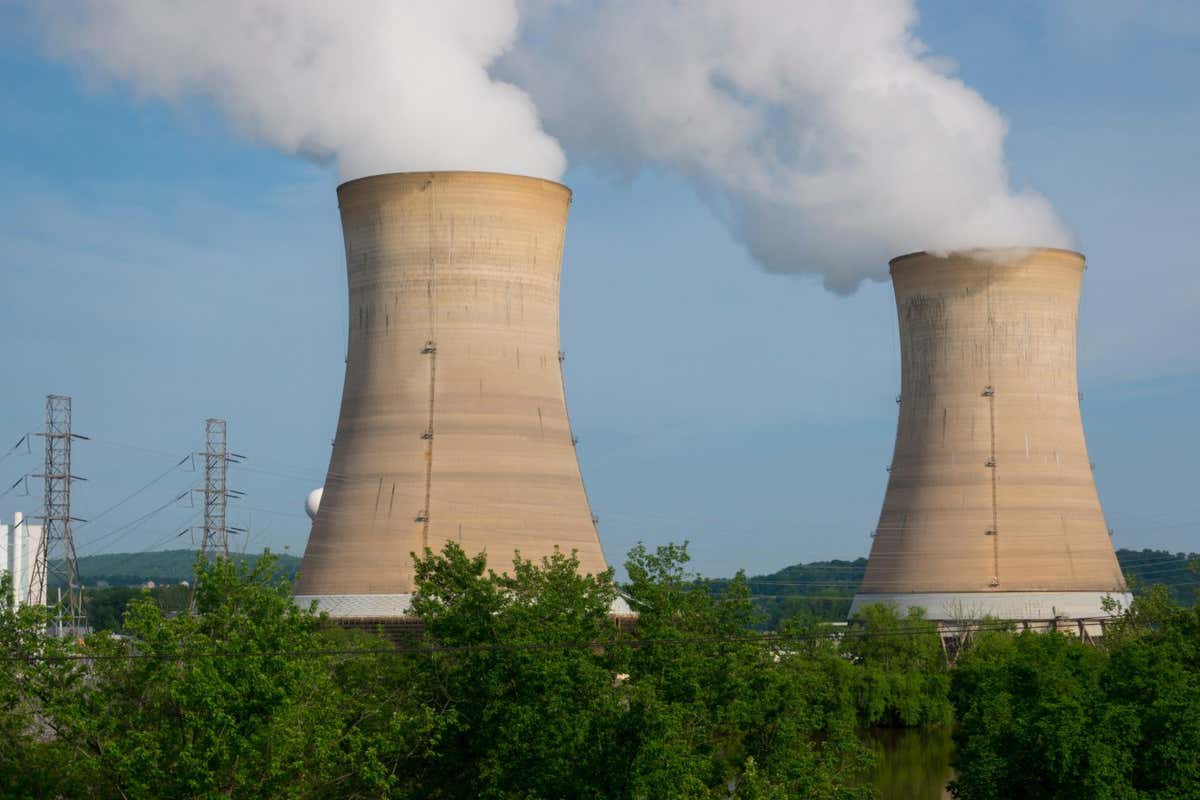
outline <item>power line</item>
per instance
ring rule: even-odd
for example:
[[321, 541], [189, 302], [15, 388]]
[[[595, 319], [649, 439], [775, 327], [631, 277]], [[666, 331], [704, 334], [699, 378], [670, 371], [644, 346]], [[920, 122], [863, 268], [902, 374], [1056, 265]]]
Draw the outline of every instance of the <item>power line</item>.
[[268, 508], [253, 506], [239, 504], [236, 508], [239, 510], [256, 511], [268, 514], [301, 518], [308, 519], [307, 515], [302, 513], [283, 511]]
[[[311, 474], [305, 475], [281, 472], [246, 465], [242, 465], [242, 470], [307, 482], [322, 480], [324, 473], [317, 470], [312, 470]], [[99, 444], [159, 455], [172, 456], [172, 452], [132, 444], [105, 439], [94, 439]], [[337, 478], [336, 473], [331, 476]]]
[[[173, 532], [163, 539], [158, 541], [139, 551], [126, 554], [124, 557], [106, 567], [110, 572], [129, 563], [137, 557], [153, 552], [162, 545], [187, 533], [196, 522], [201, 518], [203, 510], [196, 512], [187, 519], [182, 530]], [[189, 489], [180, 497], [185, 496], [193, 490]], [[103, 555], [98, 553], [92, 555]]]
[[92, 441], [97, 444], [117, 447], [157, 455], [172, 457], [176, 455], [177, 453], [137, 445], [99, 438], [93, 438]]
[[4, 497], [16, 490], [18, 486], [24, 485], [26, 490], [25, 495], [28, 495], [28, 488], [27, 481], [31, 474], [27, 472], [21, 476], [7, 489], [0, 493], [0, 498]]
[[[189, 496], [199, 483], [194, 481], [189, 487], [166, 502], [137, 518], [85, 543], [86, 546], [94, 547], [100, 542], [119, 534], [118, 539], [131, 532], [154, 516], [185, 498]], [[92, 556], [100, 553], [93, 552]]]
[[[243, 464], [240, 470], [304, 482], [321, 481], [372, 481], [378, 478], [377, 473], [354, 475], [321, 471], [315, 468], [294, 465], [281, 461], [273, 461], [286, 467], [295, 467], [301, 472], [284, 472]], [[706, 524], [735, 522], [730, 519], [720, 519], [705, 515], [658, 514], [653, 512], [608, 509], [603, 511], [603, 515], [655, 520], [683, 525], [695, 522]], [[171, 452], [128, 443], [104, 439], [93, 439], [100, 444], [160, 455], [173, 456]], [[1197, 523], [1192, 521], [1151, 526], [1136, 526], [1138, 530], [1186, 527]], [[795, 519], [758, 520], [756, 524], [798, 524]], [[1126, 514], [1147, 513], [1161, 515], [1161, 509], [1148, 512], [1138, 512], [1134, 510], [1126, 510], [1112, 516], [1119, 518]], [[1059, 536], [1060, 531], [1048, 531], [1042, 535]], [[894, 529], [887, 526], [879, 526], [877, 530]]]
[[158, 483], [185, 463], [192, 457], [190, 452], [179, 461], [121, 500], [105, 509], [79, 525], [77, 529], [82, 528], [97, 521]]
[[26, 445], [26, 454], [30, 454], [31, 450], [29, 446], [29, 435], [25, 434], [7, 451], [2, 455], [0, 455], [0, 463], [2, 463], [19, 449], [23, 443]]

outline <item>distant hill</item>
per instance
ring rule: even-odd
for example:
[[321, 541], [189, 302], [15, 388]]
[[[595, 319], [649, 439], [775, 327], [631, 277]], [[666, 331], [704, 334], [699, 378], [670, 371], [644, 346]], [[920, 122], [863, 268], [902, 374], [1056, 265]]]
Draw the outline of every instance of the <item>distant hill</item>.
[[1188, 567], [1200, 561], [1200, 553], [1173, 553], [1147, 549], [1139, 550], [1118, 549], [1117, 556], [1123, 571], [1135, 594], [1157, 584], [1166, 585], [1177, 602], [1190, 606], [1197, 602], [1197, 592], [1200, 588], [1200, 572]]
[[[77, 560], [81, 579], [85, 586], [94, 586], [101, 581], [113, 586], [134, 586], [150, 581], [160, 584], [174, 584], [192, 580], [197, 551], [184, 549], [135, 553], [119, 553], [83, 556]], [[277, 559], [276, 571], [282, 578], [293, 579], [300, 568], [300, 557], [284, 554], [273, 554]], [[231, 554], [231, 558], [252, 563], [258, 558], [258, 554]]]
[[[774, 627], [781, 620], [805, 610], [825, 619], [843, 619], [865, 570], [866, 558], [798, 563], [773, 573], [747, 578], [750, 590], [768, 616], [768, 625]], [[142, 553], [120, 553], [80, 557], [78, 564], [83, 582], [91, 587], [101, 580], [113, 586], [139, 585], [147, 581], [169, 584], [191, 579], [196, 552], [191, 550], [171, 550]], [[1200, 554], [1173, 553], [1165, 551], [1118, 549], [1117, 556], [1124, 572], [1137, 592], [1158, 583], [1167, 585], [1177, 601], [1190, 605], [1196, 601], [1195, 589], [1200, 588], [1200, 574], [1188, 570], [1188, 561], [1200, 559]], [[282, 577], [293, 579], [299, 570], [300, 557], [277, 553], [277, 570]], [[257, 555], [246, 554], [232, 557], [253, 562]]]
[[860, 558], [852, 561], [836, 560], [801, 563], [786, 567], [774, 573], [749, 577], [747, 581], [750, 591], [767, 617], [761, 627], [774, 630], [784, 620], [801, 613], [808, 613], [820, 619], [833, 620], [845, 619], [851, 602], [865, 571], [867, 559]]
[[[762, 626], [773, 630], [783, 620], [802, 612], [808, 612], [822, 619], [834, 620], [845, 619], [850, 603], [865, 570], [867, 559], [860, 558], [853, 561], [836, 560], [802, 563], [786, 567], [773, 574], [754, 576], [747, 579], [751, 593], [768, 617]], [[1175, 600], [1187, 606], [1196, 603], [1196, 590], [1200, 588], [1200, 573], [1189, 570], [1188, 563], [1200, 559], [1200, 554], [1171, 553], [1166, 551], [1117, 549], [1117, 559], [1136, 594], [1156, 584], [1167, 585]]]

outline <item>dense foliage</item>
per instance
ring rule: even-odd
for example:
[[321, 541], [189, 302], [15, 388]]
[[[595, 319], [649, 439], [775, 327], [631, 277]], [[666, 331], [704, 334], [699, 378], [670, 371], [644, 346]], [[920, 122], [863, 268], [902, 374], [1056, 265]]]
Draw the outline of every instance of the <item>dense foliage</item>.
[[95, 633], [78, 642], [44, 637], [44, 610], [0, 607], [0, 645], [6, 665], [0, 687], [0, 796], [96, 798], [203, 797], [659, 798], [664, 797], [869, 797], [865, 776], [871, 753], [856, 737], [855, 667], [826, 635], [796, 636], [792, 646], [748, 630], [756, 615], [742, 579], [716, 594], [685, 571], [683, 549], [634, 550], [622, 594], [640, 616], [637, 632], [621, 629], [609, 615], [619, 591], [609, 575], [579, 576], [575, 559], [559, 554], [538, 564], [520, 560], [503, 576], [452, 544], [418, 561], [414, 611], [426, 628], [419, 649], [398, 650], [384, 638], [340, 630], [292, 604], [289, 585], [276, 581], [269, 558], [252, 565], [223, 561], [197, 565], [196, 613], [167, 613], [148, 592], [129, 601], [121, 637]]
[[139, 598], [151, 598], [165, 613], [177, 613], [188, 608], [191, 590], [189, 586], [176, 584], [147, 589], [131, 586], [114, 586], [96, 589], [88, 588], [84, 590], [85, 606], [89, 627], [95, 631], [125, 632], [126, 612], [131, 602]]
[[[0, 637], [20, 699], [5, 705], [5, 726], [23, 733], [0, 742], [0, 794], [6, 797], [267, 797], [376, 796], [411, 737], [421, 737], [424, 718], [405, 725], [399, 718], [387, 734], [362, 739], [376, 683], [362, 674], [380, 666], [370, 655], [352, 664], [312, 657], [332, 644], [321, 620], [294, 607], [285, 588], [271, 579], [268, 559], [253, 569], [223, 561], [202, 567], [196, 599], [198, 613], [167, 616], [149, 596], [131, 602], [126, 622], [129, 639], [97, 634], [77, 643], [40, 637], [36, 620], [0, 608]], [[362, 646], [382, 650], [385, 644], [374, 639]], [[343, 680], [342, 671], [352, 672], [359, 680]]]
[[889, 606], [867, 606], [855, 619], [856, 625], [845, 637], [841, 650], [856, 663], [856, 703], [863, 725], [873, 727], [920, 727], [950, 724], [953, 713], [948, 697], [950, 681], [946, 667], [946, 656], [935, 624], [926, 620], [917, 609], [900, 618]]
[[1096, 647], [1058, 633], [986, 634], [962, 657], [953, 673], [952, 695], [957, 714], [958, 777], [954, 784], [956, 796], [971, 800], [1074, 799], [1200, 798], [1200, 607], [1180, 608], [1171, 602], [1167, 589], [1161, 587], [1139, 598]]
[[[811, 614], [794, 615], [773, 632], [760, 631], [764, 616], [743, 576], [713, 584], [689, 572], [685, 548], [633, 549], [626, 565], [629, 581], [617, 585], [610, 574], [580, 576], [576, 559], [559, 553], [536, 564], [518, 558], [504, 575], [452, 544], [417, 560], [413, 611], [424, 627], [416, 642], [343, 630], [295, 605], [273, 559], [195, 563], [195, 613], [186, 612], [187, 586], [125, 593], [121, 636], [103, 631], [75, 641], [47, 636], [47, 610], [0, 604], [0, 797], [145, 798], [159, 797], [404, 798], [853, 798], [873, 796], [870, 762], [891, 728], [926, 730], [943, 760], [952, 724], [958, 749], [956, 795], [963, 798], [1180, 798], [1200, 796], [1200, 610], [1175, 605], [1167, 588], [1145, 592], [1096, 646], [1063, 634], [1016, 634], [999, 629], [977, 634], [952, 666], [935, 626], [916, 613], [903, 617], [884, 607], [866, 607], [848, 627], [834, 629]], [[637, 616], [636, 628], [612, 617], [625, 603]], [[904, 778], [908, 786], [929, 785], [922, 768]], [[111, 620], [117, 599], [92, 611]]]
[[625, 600], [640, 614], [636, 634], [621, 631], [608, 617], [617, 593], [610, 576], [580, 577], [575, 559], [557, 555], [538, 565], [518, 560], [510, 576], [488, 574], [483, 557], [471, 558], [453, 544], [420, 562], [414, 611], [426, 624], [427, 646], [451, 649], [432, 653], [421, 669], [444, 725], [430, 757], [414, 761], [424, 796], [445, 798], [520, 797], [664, 798], [675, 797], [860, 797], [868, 753], [855, 736], [847, 664], [826, 640], [794, 657], [747, 630], [755, 615], [743, 580], [715, 595], [685, 571], [686, 553], [680, 548], [634, 549], [627, 566], [631, 581], [622, 588]]

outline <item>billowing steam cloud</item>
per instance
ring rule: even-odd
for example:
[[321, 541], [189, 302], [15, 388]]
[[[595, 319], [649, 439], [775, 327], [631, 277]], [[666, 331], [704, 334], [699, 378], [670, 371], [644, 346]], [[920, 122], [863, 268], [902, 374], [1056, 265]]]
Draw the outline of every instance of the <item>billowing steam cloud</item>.
[[216, 0], [182, 5], [164, 0], [75, 0], [74, 6], [51, 5], [47, 17], [54, 42], [66, 52], [156, 98], [210, 95], [245, 133], [288, 151], [337, 159], [344, 177], [396, 170], [483, 169], [559, 178], [566, 164], [559, 146], [539, 125], [538, 113], [573, 157], [630, 175], [646, 163], [685, 176], [760, 263], [771, 271], [817, 273], [835, 291], [851, 291], [864, 279], [884, 277], [887, 257], [912, 250], [1017, 245], [1070, 246], [1070, 237], [1043, 196], [1012, 189], [1004, 161], [1005, 122], [996, 110], [928, 53], [913, 33], [917, 13], [912, 0], [688, 0], [527, 0], [519, 7], [503, 0], [328, 2], [324, 0]]
[[974, 91], [949, 75], [946, 64], [928, 57], [911, 31], [917, 17], [914, 3], [903, 0], [833, 0], [798, 3], [793, 0], [690, 0], [684, 3], [612, 0], [565, 11], [558, 7], [527, 20], [526, 47], [507, 55], [502, 70], [532, 93], [548, 125], [572, 154], [631, 171], [649, 161], [686, 175], [760, 263], [775, 272], [820, 272], [829, 288], [851, 291], [863, 278], [883, 276], [888, 256], [916, 250], [1021, 244], [1066, 245], [1071, 241], [1042, 195], [1011, 191], [1003, 156], [1004, 120]]
[[291, 153], [322, 159], [336, 156], [341, 174], [348, 178], [389, 171], [474, 169], [560, 177], [567, 164], [560, 146], [540, 128], [536, 110], [527, 93], [490, 77], [487, 67], [517, 39], [518, 17], [515, 1], [437, 0], [197, 0], [58, 0], [40, 6], [53, 49], [82, 63], [86, 70], [129, 81], [140, 95], [171, 101], [192, 96], [210, 96], [243, 134]]

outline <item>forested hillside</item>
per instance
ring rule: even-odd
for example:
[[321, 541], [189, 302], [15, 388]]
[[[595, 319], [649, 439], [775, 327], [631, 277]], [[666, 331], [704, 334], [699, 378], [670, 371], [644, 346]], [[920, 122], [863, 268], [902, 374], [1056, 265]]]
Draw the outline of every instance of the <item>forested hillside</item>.
[[[747, 583], [755, 604], [766, 615], [759, 628], [774, 630], [784, 621], [803, 612], [824, 620], [841, 620], [846, 618], [851, 600], [864, 573], [866, 558], [852, 560], [834, 560], [794, 564], [771, 574], [749, 577]], [[93, 587], [102, 581], [113, 587], [139, 586], [147, 581], [163, 584], [175, 584], [192, 579], [196, 553], [191, 550], [172, 550], [156, 552], [109, 554], [79, 558], [80, 573], [86, 586]], [[1140, 593], [1157, 584], [1166, 585], [1174, 602], [1186, 605], [1194, 604], [1200, 583], [1200, 574], [1187, 566], [1200, 558], [1200, 554], [1171, 553], [1164, 551], [1118, 549], [1117, 557], [1135, 593]], [[292, 580], [300, 569], [300, 559], [290, 555], [279, 555], [275, 566], [276, 576]], [[123, 611], [127, 592], [112, 594], [117, 621]], [[253, 564], [258, 555], [233, 555], [235, 561]], [[729, 583], [728, 579], [716, 579], [711, 582], [716, 592]], [[93, 591], [93, 596], [104, 605], [110, 600]]]
[[1196, 603], [1196, 593], [1200, 586], [1200, 573], [1195, 565], [1200, 561], [1200, 553], [1173, 553], [1151, 549], [1138, 550], [1118, 549], [1117, 556], [1123, 571], [1135, 594], [1142, 594], [1152, 586], [1161, 584], [1167, 586], [1174, 601], [1186, 606]]
[[[820, 619], [831, 620], [845, 619], [853, 596], [864, 573], [867, 561], [861, 558], [851, 561], [838, 560], [801, 563], [786, 567], [775, 573], [750, 577], [747, 581], [752, 595], [767, 617], [761, 627], [774, 630], [784, 620], [804, 611]], [[1194, 604], [1200, 583], [1200, 573], [1189, 569], [1189, 564], [1200, 559], [1200, 554], [1171, 553], [1166, 551], [1117, 549], [1118, 560], [1135, 593], [1140, 593], [1157, 583], [1167, 586], [1174, 601], [1186, 605]]]
[[[85, 603], [89, 624], [95, 630], [124, 631], [125, 612], [130, 602], [138, 597], [151, 597], [165, 612], [172, 613], [186, 609], [191, 591], [182, 582], [194, 582], [197, 552], [192, 550], [171, 550], [139, 553], [122, 553], [87, 556], [77, 559], [85, 590]], [[299, 569], [300, 559], [291, 555], [273, 556], [273, 577], [292, 580]], [[252, 569], [261, 554], [231, 554], [231, 560]], [[148, 581], [157, 584], [154, 589], [139, 588]]]
[[[83, 583], [87, 586], [94, 586], [101, 581], [114, 586], [139, 585], [148, 581], [164, 585], [193, 579], [197, 551], [182, 549], [136, 553], [118, 553], [84, 556], [78, 559], [79, 570]], [[289, 579], [293, 578], [299, 569], [300, 559], [290, 555], [276, 555], [276, 574]], [[251, 564], [258, 558], [258, 554], [230, 554], [236, 562]]]

